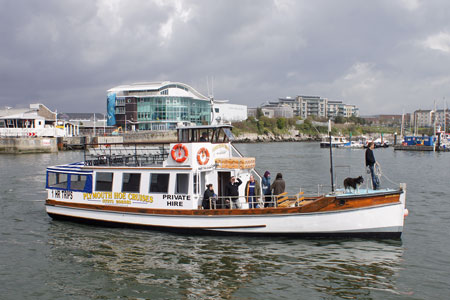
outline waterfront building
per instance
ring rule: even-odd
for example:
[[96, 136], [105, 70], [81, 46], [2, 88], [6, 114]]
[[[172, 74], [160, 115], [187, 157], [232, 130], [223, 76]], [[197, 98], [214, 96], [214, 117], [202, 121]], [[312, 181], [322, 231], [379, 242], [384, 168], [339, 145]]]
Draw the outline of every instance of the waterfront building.
[[344, 105], [342, 101], [330, 100], [329, 100], [327, 104], [327, 116], [330, 118], [334, 118], [340, 115], [339, 112], [344, 110], [340, 109]]
[[261, 106], [262, 112], [264, 116], [271, 117], [279, 118], [281, 117], [288, 118], [292, 118], [294, 115], [293, 109], [291, 103], [292, 102], [283, 101], [279, 101], [277, 102], [267, 102]]
[[0, 110], [0, 137], [58, 137], [75, 136], [79, 134], [79, 130], [77, 125], [70, 122], [66, 122], [57, 118], [57, 113], [52, 111], [43, 104], [38, 103], [36, 104], [30, 104], [29, 108], [16, 108], [6, 107], [2, 110]]
[[64, 120], [73, 124], [77, 125], [79, 129], [79, 135], [86, 136], [96, 136], [111, 135], [116, 128], [115, 126], [108, 126], [106, 120], [106, 115], [101, 113], [62, 113], [58, 114], [58, 120]]
[[212, 108], [211, 99], [203, 95], [190, 86], [183, 83], [175, 82], [166, 81], [160, 82], [137, 83], [126, 85], [117, 86], [108, 90], [107, 109], [108, 107], [108, 125], [113, 126], [121, 127], [127, 130], [171, 130], [176, 128], [179, 123], [187, 124], [204, 125], [211, 124], [211, 110]]
[[358, 117], [359, 117], [359, 109], [354, 105], [344, 104], [342, 101], [328, 100], [327, 105], [327, 117], [330, 118], [334, 118], [339, 116], [342, 117], [348, 118], [353, 116]]
[[444, 128], [447, 130], [449, 126], [449, 122], [450, 118], [449, 119], [450, 114], [449, 114], [448, 110], [436, 110], [435, 114], [436, 122], [436, 126], [438, 126], [442, 128], [443, 130]]
[[217, 123], [227, 123], [245, 121], [248, 117], [248, 110], [246, 105], [232, 104], [227, 102], [229, 100], [213, 100], [213, 112], [212, 123], [216, 122]]
[[432, 127], [433, 125], [433, 111], [431, 110], [423, 110], [419, 109], [414, 112], [414, 116], [415, 126], [418, 127]]
[[260, 107], [258, 108], [248, 108], [247, 113], [248, 113], [248, 117], [252, 117], [257, 118], [257, 110], [260, 109], [263, 116], [270, 118], [273, 118], [274, 116], [274, 110], [271, 108]]
[[314, 116], [327, 118], [327, 105], [328, 99], [319, 97], [320, 96], [297, 96], [297, 98], [296, 98], [299, 103], [300, 107], [300, 115], [302, 118], [306, 118], [309, 116]]

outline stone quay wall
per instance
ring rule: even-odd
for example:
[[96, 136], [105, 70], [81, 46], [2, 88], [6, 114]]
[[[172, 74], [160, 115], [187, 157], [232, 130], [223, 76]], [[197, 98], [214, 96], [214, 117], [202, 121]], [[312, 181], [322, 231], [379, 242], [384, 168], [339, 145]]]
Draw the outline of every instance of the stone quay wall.
[[57, 138], [39, 137], [27, 137], [11, 138], [5, 137], [7, 138], [0, 138], [0, 153], [16, 154], [23, 153], [50, 153], [58, 151], [57, 142]]

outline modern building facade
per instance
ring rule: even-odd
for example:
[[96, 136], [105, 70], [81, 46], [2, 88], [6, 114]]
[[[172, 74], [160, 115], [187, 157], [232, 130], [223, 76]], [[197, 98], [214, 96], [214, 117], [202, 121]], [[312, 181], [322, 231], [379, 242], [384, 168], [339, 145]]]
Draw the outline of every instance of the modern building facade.
[[308, 116], [327, 117], [327, 107], [328, 99], [319, 97], [320, 96], [297, 96], [297, 101], [299, 102], [300, 108], [300, 116], [303, 118], [307, 118]]
[[[289, 97], [279, 98], [277, 102], [268, 102], [262, 105], [261, 108], [274, 110], [277, 108], [282, 111], [282, 113], [286, 115], [298, 116], [305, 118], [312, 116], [327, 118], [334, 118], [338, 116], [344, 117], [359, 116], [359, 109], [354, 105], [345, 104], [341, 101], [331, 101], [326, 98], [322, 98], [318, 96], [298, 96], [294, 98]], [[278, 113], [274, 113], [275, 118]], [[290, 109], [286, 109], [286, 107], [290, 107]]]
[[184, 83], [166, 81], [162, 82], [137, 83], [128, 85], [117, 86], [108, 90], [108, 125], [121, 127], [127, 130], [173, 130], [180, 123], [201, 125], [211, 123], [211, 115], [212, 104], [210, 99]]

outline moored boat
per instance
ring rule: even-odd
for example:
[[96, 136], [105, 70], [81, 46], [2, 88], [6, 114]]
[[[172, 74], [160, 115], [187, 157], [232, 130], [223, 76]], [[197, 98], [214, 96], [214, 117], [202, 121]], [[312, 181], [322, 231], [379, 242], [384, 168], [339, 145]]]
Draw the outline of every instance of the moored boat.
[[329, 148], [331, 144], [331, 147], [342, 147], [348, 143], [347, 139], [343, 136], [331, 136], [331, 143], [330, 142], [330, 137], [325, 137], [320, 143], [320, 147], [323, 148]]
[[[255, 170], [255, 159], [242, 156], [231, 142], [233, 138], [231, 126], [227, 125], [178, 127], [178, 142], [169, 144], [120, 144], [97, 145], [86, 152], [84, 162], [50, 167], [47, 170], [47, 190], [46, 211], [53, 218], [180, 231], [190, 233], [225, 234], [319, 236], [365, 236], [400, 237], [403, 230], [406, 198], [406, 185], [402, 184], [398, 189], [371, 190], [367, 189], [352, 193], [341, 191], [315, 196], [307, 196], [302, 193], [290, 196], [284, 193], [265, 202], [263, 198], [256, 198], [258, 208], [249, 208], [249, 198], [245, 196], [245, 184], [239, 186], [239, 197], [232, 197], [226, 193], [226, 186], [232, 176], [247, 182], [252, 175], [261, 183], [261, 177]], [[209, 209], [202, 209], [203, 193], [207, 184], [214, 184], [217, 194], [209, 199]]]

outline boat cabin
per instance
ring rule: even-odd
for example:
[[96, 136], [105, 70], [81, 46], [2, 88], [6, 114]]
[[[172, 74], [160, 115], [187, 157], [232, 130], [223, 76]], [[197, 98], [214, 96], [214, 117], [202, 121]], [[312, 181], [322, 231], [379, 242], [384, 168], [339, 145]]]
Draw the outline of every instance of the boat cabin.
[[262, 179], [255, 170], [255, 159], [243, 157], [240, 152], [230, 143], [234, 138], [231, 125], [218, 125], [216, 126], [203, 126], [181, 127], [177, 129], [177, 142], [169, 143], [99, 144], [89, 145], [84, 155], [84, 162], [68, 165], [47, 168], [47, 187], [49, 194], [49, 198], [62, 197], [66, 200], [95, 203], [157, 208], [197, 209], [201, 207], [204, 192], [208, 184], [212, 184], [217, 197], [216, 208], [226, 208], [225, 198], [227, 184], [233, 175], [243, 181], [239, 188], [240, 201], [245, 209], [245, 185], [252, 174], [259, 183]]

